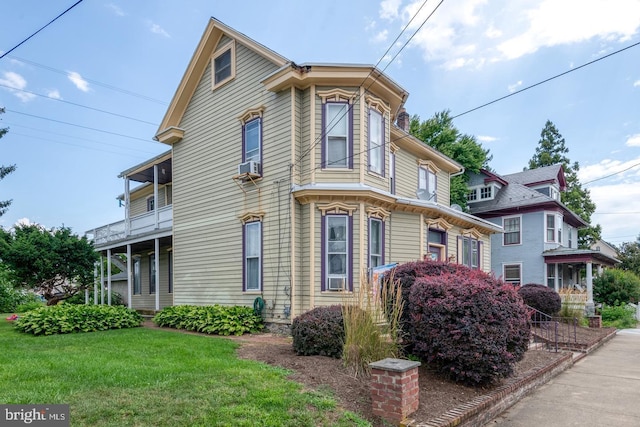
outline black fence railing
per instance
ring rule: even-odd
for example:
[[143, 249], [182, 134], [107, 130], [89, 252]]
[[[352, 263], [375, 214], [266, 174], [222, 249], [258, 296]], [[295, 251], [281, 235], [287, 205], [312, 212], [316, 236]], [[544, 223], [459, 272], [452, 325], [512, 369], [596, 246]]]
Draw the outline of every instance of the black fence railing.
[[573, 344], [577, 343], [577, 335], [578, 319], [565, 317], [553, 317], [531, 307], [528, 307], [531, 313], [531, 329], [533, 342], [543, 344], [548, 350], [557, 352], [559, 348], [570, 348], [574, 346]]

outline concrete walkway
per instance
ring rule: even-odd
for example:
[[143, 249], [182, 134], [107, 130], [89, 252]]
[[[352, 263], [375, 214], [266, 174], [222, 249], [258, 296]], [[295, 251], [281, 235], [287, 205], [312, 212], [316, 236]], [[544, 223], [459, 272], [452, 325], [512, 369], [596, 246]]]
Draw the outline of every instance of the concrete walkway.
[[502, 426], [507, 427], [559, 427], [578, 426], [583, 427], [640, 426], [640, 329], [620, 330], [617, 335], [602, 347], [580, 360], [572, 367], [536, 390], [490, 423], [486, 427]]

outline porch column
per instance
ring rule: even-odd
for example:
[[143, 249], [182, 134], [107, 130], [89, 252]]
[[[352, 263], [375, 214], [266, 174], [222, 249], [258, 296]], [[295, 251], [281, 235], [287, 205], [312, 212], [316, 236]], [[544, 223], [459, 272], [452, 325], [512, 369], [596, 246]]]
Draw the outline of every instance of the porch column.
[[[155, 295], [155, 310], [159, 312], [160, 306], [160, 297], [159, 299], [160, 293], [160, 252], [159, 239], [155, 237], [155, 254], [154, 258], [155, 264], [155, 286], [156, 290]], [[157, 208], [157, 204], [155, 201], [154, 204]], [[157, 210], [156, 213], [157, 216]]]
[[158, 166], [156, 163], [153, 168], [154, 178], [154, 215], [155, 229], [159, 229], [159, 214], [158, 207], [159, 209], [158, 190]]
[[586, 264], [586, 274], [587, 296], [586, 309], [587, 315], [591, 315], [595, 314], [595, 311], [593, 297], [593, 283], [592, 266], [592, 262], [588, 261]]
[[93, 304], [96, 305], [98, 304], [98, 264], [97, 261], [94, 265], [94, 295]]
[[104, 259], [101, 254], [100, 259], [100, 305], [104, 305]]
[[125, 203], [125, 236], [130, 236], [130, 218], [129, 214], [130, 210], [130, 181], [128, 177], [125, 177], [125, 189], [124, 193]]
[[127, 279], [128, 301], [128, 308], [131, 309], [132, 307], [132, 297], [133, 293], [132, 284], [132, 270], [131, 245], [127, 243]]
[[559, 287], [558, 268], [559, 263], [555, 263], [557, 264], [554, 264], [554, 290], [557, 292], [559, 292]]
[[112, 277], [111, 258], [112, 256], [111, 249], [107, 249], [107, 294], [108, 292], [107, 299], [109, 307], [111, 304], [111, 287], [112, 283], [111, 281]]

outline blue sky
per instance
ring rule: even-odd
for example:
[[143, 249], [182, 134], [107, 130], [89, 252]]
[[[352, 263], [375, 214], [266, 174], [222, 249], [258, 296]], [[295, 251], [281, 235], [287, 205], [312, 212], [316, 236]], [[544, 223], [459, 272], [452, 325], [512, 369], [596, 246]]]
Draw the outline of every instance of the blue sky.
[[[24, 218], [51, 227], [68, 226], [78, 233], [125, 218], [116, 198], [125, 189], [118, 173], [169, 148], [151, 140], [211, 15], [297, 63], [310, 62], [376, 63], [410, 93], [406, 109], [424, 119], [447, 108], [454, 116], [640, 41], [640, 0], [491, 0], [445, 0], [398, 56], [394, 56], [440, 2], [431, 0], [416, 14], [423, 0], [343, 1], [294, 2], [281, 0], [236, 2], [200, 1], [116, 1], [86, 0], [0, 61], [0, 106], [8, 110], [0, 116], [0, 126], [11, 129], [0, 141], [0, 165], [17, 164], [17, 171], [0, 181], [0, 200], [14, 199], [9, 211], [0, 218], [0, 226], [7, 227]], [[570, 160], [580, 162], [582, 183], [612, 174], [616, 175], [586, 185], [598, 207], [592, 222], [602, 224], [604, 239], [615, 244], [634, 240], [640, 232], [640, 165], [640, 135], [640, 45], [557, 79], [455, 119], [454, 123], [461, 132], [473, 135], [494, 155], [490, 166], [500, 174], [519, 172], [533, 155], [546, 119], [552, 120], [566, 141]], [[6, 0], [0, 15], [0, 52], [9, 50], [76, 1]], [[392, 43], [412, 16], [416, 16], [398, 42]]]

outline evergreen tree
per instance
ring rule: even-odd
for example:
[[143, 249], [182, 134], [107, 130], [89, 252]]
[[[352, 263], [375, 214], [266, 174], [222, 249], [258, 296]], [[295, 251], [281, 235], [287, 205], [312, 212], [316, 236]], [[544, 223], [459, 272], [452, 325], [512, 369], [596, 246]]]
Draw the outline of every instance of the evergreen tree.
[[[566, 156], [569, 151], [565, 144], [565, 140], [551, 121], [547, 120], [542, 132], [534, 155], [529, 162], [530, 169], [558, 164], [562, 164], [564, 170], [567, 187], [565, 192], [561, 193], [561, 201], [571, 210], [579, 216], [586, 222], [591, 224], [591, 217], [597, 206], [591, 199], [589, 190], [582, 187], [577, 175], [579, 168], [579, 162], [571, 163], [570, 159]], [[602, 227], [598, 224], [584, 229], [579, 230], [578, 237], [579, 248], [588, 248], [596, 241], [600, 239]]]
[[[5, 166], [0, 165], [0, 181], [7, 175], [11, 173], [15, 170], [15, 165]], [[9, 206], [13, 200], [9, 200], [1, 201], [0, 199], [0, 217], [4, 214]], [[8, 132], [8, 128], [0, 128], [0, 139]], [[0, 114], [4, 113], [4, 108], [0, 108]]]
[[[411, 118], [409, 131], [414, 136], [462, 165], [466, 172], [478, 173], [483, 168], [488, 168], [488, 163], [491, 159], [488, 149], [484, 149], [481, 144], [477, 142], [474, 136], [463, 134], [454, 126], [448, 110], [437, 113], [433, 117], [421, 122], [419, 116], [415, 115]], [[451, 177], [450, 188], [450, 204], [457, 204], [467, 211], [468, 174]]]
[[616, 266], [617, 268], [630, 271], [640, 276], [640, 236], [638, 236], [634, 242], [625, 242], [620, 245], [618, 249], [619, 253], [618, 259], [622, 262]]

